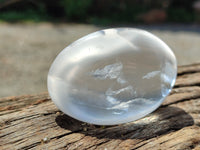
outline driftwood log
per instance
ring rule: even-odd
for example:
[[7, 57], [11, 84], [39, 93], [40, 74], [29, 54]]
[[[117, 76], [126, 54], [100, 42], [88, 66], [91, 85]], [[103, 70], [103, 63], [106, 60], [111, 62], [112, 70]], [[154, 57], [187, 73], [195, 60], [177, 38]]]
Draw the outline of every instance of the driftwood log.
[[156, 149], [160, 150], [165, 149], [178, 149], [182, 150], [195, 149], [200, 149], [200, 64], [194, 64], [196, 65], [191, 65], [179, 67], [177, 80], [175, 86], [170, 94], [159, 109], [147, 116], [137, 121], [131, 123], [114, 126], [96, 126], [84, 123], [71, 118], [59, 111], [49, 98], [48, 93], [44, 93], [37, 95], [15, 96], [0, 99], [0, 150], [27, 149], [47, 149], [51, 150], [56, 149], [101, 149], [105, 150], [116, 149]]

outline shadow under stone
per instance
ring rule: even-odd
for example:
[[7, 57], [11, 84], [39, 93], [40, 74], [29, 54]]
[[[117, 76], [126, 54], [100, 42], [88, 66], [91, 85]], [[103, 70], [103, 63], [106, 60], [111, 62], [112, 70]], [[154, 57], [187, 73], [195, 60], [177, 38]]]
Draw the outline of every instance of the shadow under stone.
[[81, 133], [86, 135], [96, 137], [100, 139], [102, 138], [117, 139], [149, 139], [158, 136], [166, 134], [170, 132], [179, 130], [187, 126], [190, 126], [194, 124], [194, 121], [192, 117], [182, 109], [181, 109], [177, 107], [173, 107], [169, 106], [171, 107], [163, 107], [158, 109], [154, 112], [143, 118], [136, 121], [124, 124], [112, 126], [100, 126], [88, 124], [77, 120], [70, 117], [64, 114], [57, 116], [55, 120], [59, 127], [75, 132]]

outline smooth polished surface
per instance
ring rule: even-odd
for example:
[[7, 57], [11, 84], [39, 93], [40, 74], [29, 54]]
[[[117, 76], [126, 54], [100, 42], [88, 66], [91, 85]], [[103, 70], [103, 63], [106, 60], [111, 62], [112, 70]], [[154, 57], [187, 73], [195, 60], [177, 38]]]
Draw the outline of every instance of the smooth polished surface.
[[145, 31], [132, 28], [116, 28], [99, 31], [88, 35], [80, 39], [64, 49], [57, 57], [50, 68], [48, 76], [48, 89], [51, 97], [54, 102], [63, 112], [72, 117], [85, 122], [101, 125], [110, 125], [124, 123], [136, 120], [148, 114], [156, 109], [160, 105], [171, 90], [175, 82], [177, 70], [176, 58], [173, 53], [167, 45], [155, 36]]

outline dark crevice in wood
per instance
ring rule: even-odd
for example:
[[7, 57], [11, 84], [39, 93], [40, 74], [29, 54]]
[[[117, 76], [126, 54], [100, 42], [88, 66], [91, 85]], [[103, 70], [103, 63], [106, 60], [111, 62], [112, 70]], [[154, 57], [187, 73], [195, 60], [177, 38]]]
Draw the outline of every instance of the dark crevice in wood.
[[179, 76], [179, 77], [184, 75], [196, 73], [200, 72], [200, 70], [193, 70], [195, 71], [184, 72], [178, 73], [177, 76]]
[[[17, 142], [18, 145], [23, 143], [27, 141], [23, 139]], [[14, 143], [13, 142], [13, 144], [14, 144]]]
[[59, 139], [67, 135], [69, 135], [75, 133], [81, 132], [83, 130], [75, 130], [77, 131], [73, 131], [68, 133], [62, 134], [58, 136], [53, 137], [52, 139], [56, 139], [54, 138]]
[[88, 149], [91, 148], [95, 147], [96, 148], [97, 148], [102, 145], [110, 141], [107, 139], [99, 143], [94, 145], [95, 146], [88, 147]]
[[[10, 124], [8, 125], [3, 129], [11, 128], [14, 128], [19, 125], [23, 122], [26, 121], [32, 120], [33, 119], [38, 117], [34, 117], [29, 119], [23, 120], [22, 121], [22, 122], [19, 122], [15, 124], [12, 124], [13, 121], [8, 123]], [[30, 126], [31, 126], [31, 125], [30, 124]], [[28, 126], [27, 125], [27, 127], [28, 127]]]
[[180, 100], [174, 102], [170, 102], [170, 103], [165, 105], [161, 105], [160, 107], [164, 107], [162, 108], [175, 104], [182, 103], [182, 102], [195, 100], [200, 98], [200, 96], [192, 96], [194, 97], [186, 98], [184, 100], [184, 98]]
[[[15, 110], [9, 111], [5, 113], [1, 113], [0, 116], [2, 116], [10, 114], [15, 112], [19, 112], [20, 110], [21, 109], [17, 109]], [[1, 112], [1, 111], [0, 110], [0, 112]]]
[[123, 141], [121, 141], [112, 149], [117, 149], [119, 146]]
[[[130, 150], [135, 150], [142, 147], [148, 143], [149, 142], [146, 142], [142, 144], [136, 147], [135, 147], [132, 149]], [[141, 141], [140, 143], [144, 142], [145, 141]]]
[[20, 150], [28, 150], [37, 146], [41, 144], [41, 142], [35, 142], [35, 143], [25, 146], [19, 149]]
[[196, 91], [200, 92], [200, 86], [186, 86], [188, 87], [183, 87], [173, 88], [171, 92], [170, 91], [170, 95], [178, 94], [179, 93], [183, 93]]
[[25, 121], [27, 121], [31, 120], [35, 118], [37, 118], [41, 116], [46, 116], [54, 114], [56, 114], [54, 113], [58, 111], [53, 111], [55, 112], [50, 113], [36, 114], [28, 116], [20, 117], [22, 118], [12, 119], [14, 120], [10, 119], [12, 120], [7, 120], [1, 124], [7, 124], [8, 125], [8, 124], [12, 126], [6, 126], [8, 127], [6, 128], [13, 126], [15, 126], [21, 123], [20, 121], [19, 123], [12, 125], [11, 123], [16, 121], [23, 120], [22, 123], [24, 120], [23, 119], [25, 119]]
[[4, 98], [0, 98], [0, 102], [1, 104], [0, 108], [0, 112], [6, 111], [10, 111], [13, 110], [18, 111], [27, 106], [36, 105], [49, 101], [50, 99], [47, 93], [42, 93], [44, 94], [34, 95], [29, 95], [13, 97]]
[[184, 74], [196, 72], [200, 72], [200, 63], [195, 63], [197, 64], [186, 65], [182, 66], [178, 66], [178, 72], [177, 70], [178, 74]]
[[[10, 119], [5, 122], [7, 122], [12, 123], [10, 122], [18, 121], [23, 119], [27, 119], [30, 118], [32, 119], [35, 118], [39, 117], [41, 115], [37, 114], [33, 114], [35, 115], [25, 116], [14, 119]], [[31, 117], [32, 117], [34, 118], [32, 118]]]
[[190, 111], [191, 114], [200, 114], [200, 110], [196, 110], [194, 111]]
[[41, 115], [46, 116], [55, 114], [59, 111], [55, 110], [57, 111], [53, 111], [46, 113], [41, 114]]
[[0, 136], [0, 138], [2, 138], [11, 134], [15, 132], [9, 132], [11, 133], [7, 133], [5, 134]]
[[200, 83], [193, 83], [195, 84], [183, 85], [176, 85], [172, 88], [174, 88], [177, 89], [175, 88], [187, 87], [197, 86], [200, 87]]
[[72, 142], [67, 143], [65, 146], [59, 148], [62, 149], [69, 149], [71, 145], [75, 144], [76, 142], [81, 140], [86, 136], [81, 137], [81, 138], [76, 140]]
[[13, 141], [9, 143], [6, 144], [13, 144], [18, 142], [23, 141], [23, 139], [19, 139], [14, 141]]

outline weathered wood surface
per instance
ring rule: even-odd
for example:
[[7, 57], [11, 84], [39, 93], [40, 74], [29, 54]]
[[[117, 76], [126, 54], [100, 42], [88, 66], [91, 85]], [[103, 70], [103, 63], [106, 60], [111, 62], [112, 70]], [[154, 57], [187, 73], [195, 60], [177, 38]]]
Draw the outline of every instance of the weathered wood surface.
[[38, 95], [30, 95], [15, 97], [9, 97], [0, 99], [0, 150], [25, 149], [73, 149], [117, 149], [168, 149], [200, 149], [200, 64], [193, 65], [180, 67], [179, 66], [178, 77], [174, 88], [161, 107], [151, 114], [144, 118], [134, 122], [117, 126], [110, 126], [106, 127], [90, 125], [73, 119], [65, 115], [57, 109], [55, 105], [50, 101], [50, 97], [45, 93]]

